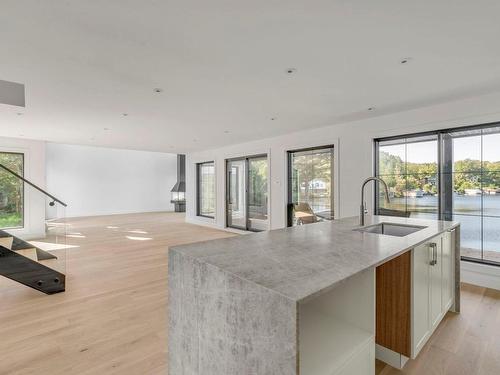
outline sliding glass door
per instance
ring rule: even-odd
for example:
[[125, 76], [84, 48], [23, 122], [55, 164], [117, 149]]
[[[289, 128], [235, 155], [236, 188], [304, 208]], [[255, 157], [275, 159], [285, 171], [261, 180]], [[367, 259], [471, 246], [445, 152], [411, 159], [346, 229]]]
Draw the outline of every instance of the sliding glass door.
[[496, 128], [482, 129], [482, 173], [481, 177], [482, 201], [482, 259], [489, 261], [500, 262], [500, 127]]
[[260, 231], [268, 229], [268, 162], [266, 154], [257, 156], [226, 160], [226, 167], [227, 193], [226, 202], [227, 208], [226, 213], [227, 219], [227, 226], [243, 230]]
[[334, 155], [334, 150], [332, 146], [324, 146], [322, 147], [290, 151], [288, 153], [288, 226], [301, 225], [320, 221], [333, 219], [334, 215], [333, 175]]
[[248, 158], [248, 229], [256, 231], [268, 230], [268, 165], [267, 156], [261, 156], [259, 157]]
[[448, 196], [449, 204], [444, 207], [445, 217], [462, 222], [461, 234], [462, 256], [469, 259], [496, 262], [500, 262], [500, 127], [489, 127], [476, 129], [449, 131], [443, 135], [443, 149], [449, 151], [447, 156], [450, 162], [444, 168], [444, 173], [447, 179], [453, 187], [453, 193]]
[[443, 220], [455, 220], [461, 223], [461, 253], [463, 259], [488, 263], [500, 264], [500, 124], [451, 129], [418, 135], [412, 135], [376, 140], [376, 174], [388, 182], [392, 202], [386, 206], [379, 188], [376, 193], [376, 209], [379, 214], [428, 218], [439, 218]]
[[228, 190], [227, 201], [227, 226], [230, 227], [246, 230], [247, 211], [246, 208], [246, 160], [227, 160], [227, 179], [228, 181], [227, 186]]

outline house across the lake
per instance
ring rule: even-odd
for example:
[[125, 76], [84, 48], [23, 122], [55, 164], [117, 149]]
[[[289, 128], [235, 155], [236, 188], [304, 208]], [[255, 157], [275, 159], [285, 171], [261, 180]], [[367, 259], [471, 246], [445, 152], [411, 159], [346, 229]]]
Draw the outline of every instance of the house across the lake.
[[312, 193], [320, 194], [327, 193], [328, 191], [328, 184], [325, 180], [318, 178], [311, 180], [308, 185], [309, 191], [314, 192]]
[[465, 190], [465, 195], [481, 195], [482, 193], [481, 189], [465, 189], [464, 192]]
[[500, 194], [500, 189], [496, 188], [487, 188], [483, 189], [483, 191], [485, 194], [491, 195], [495, 195]]
[[405, 192], [405, 196], [408, 197], [415, 198], [419, 198], [424, 196], [424, 191], [421, 189], [416, 189], [409, 191]]

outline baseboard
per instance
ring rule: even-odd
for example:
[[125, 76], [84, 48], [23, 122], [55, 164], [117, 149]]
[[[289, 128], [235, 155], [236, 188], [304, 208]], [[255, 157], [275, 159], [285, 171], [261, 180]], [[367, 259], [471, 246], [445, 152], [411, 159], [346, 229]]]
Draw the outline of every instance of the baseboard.
[[12, 230], [7, 229], [7, 232], [13, 235], [26, 241], [37, 239], [42, 239], [46, 237], [46, 233], [44, 232], [34, 232], [28, 231], [27, 232], [25, 228], [22, 228], [18, 229], [10, 229]]
[[194, 219], [186, 216], [185, 221], [187, 223], [202, 226], [224, 231], [237, 234], [246, 234], [255, 233], [253, 232], [245, 231], [233, 228], [226, 227], [222, 227], [216, 224], [216, 222], [212, 219], [202, 218], [205, 220]]
[[[142, 210], [136, 211], [138, 210], [125, 211], [127, 210], [117, 212], [107, 213], [97, 213], [90, 215], [86, 215], [66, 216], [65, 219], [77, 219], [88, 218], [93, 217], [112, 216], [119, 215], [136, 214], [140, 214], [145, 213], [143, 214], [152, 213], [174, 213], [176, 212], [172, 209], [158, 208], [160, 209], [146, 210], [147, 211]], [[50, 220], [58, 220], [63, 219], [65, 218], [57, 218], [53, 219]]]
[[378, 344], [376, 344], [376, 358], [381, 361], [393, 367], [398, 369], [402, 369], [405, 365], [408, 362], [409, 358], [399, 353], [393, 351]]
[[38, 233], [32, 233], [24, 234], [20, 236], [19, 237], [26, 241], [43, 239], [46, 238], [46, 234], [45, 232], [42, 232]]
[[217, 225], [215, 219], [203, 217], [201, 218], [196, 218], [190, 217], [186, 215], [185, 218], [185, 222], [192, 224], [209, 227], [219, 229], [223, 229]]
[[493, 289], [500, 290], [500, 267], [476, 263], [471, 262], [461, 261], [461, 281], [467, 283]]

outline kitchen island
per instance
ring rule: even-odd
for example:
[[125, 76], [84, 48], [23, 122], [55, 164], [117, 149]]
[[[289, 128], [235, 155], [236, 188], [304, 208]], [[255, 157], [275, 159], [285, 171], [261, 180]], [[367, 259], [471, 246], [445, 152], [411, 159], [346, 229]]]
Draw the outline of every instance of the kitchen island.
[[[175, 247], [169, 250], [169, 375], [298, 374], [316, 375], [325, 374], [373, 374], [375, 356], [401, 368], [407, 359], [416, 356], [448, 309], [459, 311], [459, 224], [452, 222], [377, 216], [368, 216], [365, 227], [360, 228], [356, 217]], [[384, 226], [372, 227], [382, 222], [417, 228], [413, 233], [400, 235], [396, 231], [390, 235], [375, 232]], [[407, 288], [400, 293], [387, 293], [383, 300], [378, 300], [375, 292], [378, 279], [386, 283], [384, 290]], [[401, 344], [399, 313], [407, 309], [407, 316], [403, 316], [406, 340]], [[396, 306], [393, 312], [386, 306]]]

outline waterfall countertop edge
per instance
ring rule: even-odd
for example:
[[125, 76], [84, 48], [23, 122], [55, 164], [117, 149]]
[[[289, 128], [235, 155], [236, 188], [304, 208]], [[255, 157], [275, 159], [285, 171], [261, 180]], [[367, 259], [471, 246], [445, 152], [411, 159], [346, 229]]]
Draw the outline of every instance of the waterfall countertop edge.
[[459, 222], [382, 216], [366, 216], [365, 226], [386, 223], [421, 226], [425, 228], [404, 237], [400, 237], [363, 232], [355, 230], [360, 228], [357, 217], [353, 217], [263, 232], [172, 247], [171, 251], [218, 268], [226, 272], [270, 290], [298, 303], [304, 302], [336, 287], [356, 274], [384, 263], [410, 250], [434, 237], [459, 226]]

